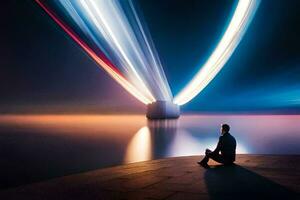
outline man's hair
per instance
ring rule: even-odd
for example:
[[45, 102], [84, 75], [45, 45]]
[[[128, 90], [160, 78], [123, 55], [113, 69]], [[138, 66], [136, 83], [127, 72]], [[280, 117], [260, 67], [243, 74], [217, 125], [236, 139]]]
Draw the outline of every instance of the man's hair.
[[222, 124], [222, 128], [225, 132], [229, 132], [230, 128], [231, 127], [227, 124]]

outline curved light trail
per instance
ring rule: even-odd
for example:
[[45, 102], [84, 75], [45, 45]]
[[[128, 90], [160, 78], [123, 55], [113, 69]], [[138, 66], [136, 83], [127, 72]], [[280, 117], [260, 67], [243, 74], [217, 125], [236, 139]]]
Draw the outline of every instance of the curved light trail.
[[215, 77], [225, 64], [232, 54], [242, 38], [250, 22], [256, 11], [259, 4], [260, 0], [239, 0], [237, 7], [227, 29], [218, 45], [204, 65], [198, 72], [194, 77], [174, 99], [174, 103], [180, 105], [185, 104], [191, 100], [205, 88], [214, 77]]
[[155, 99], [146, 86], [140, 75], [137, 71], [134, 65], [131, 60], [128, 56], [125, 50], [120, 41], [117, 37], [118, 37], [118, 33], [113, 31], [113, 25], [109, 23], [109, 19], [110, 15], [105, 15], [104, 13], [104, 9], [108, 7], [106, 5], [109, 3], [102, 1], [98, 1], [96, 5], [96, 1], [90, 0], [80, 0], [79, 2], [87, 13], [90, 18], [99, 30], [103, 30], [101, 32], [108, 35], [110, 37], [106, 39], [111, 42], [111, 46], [114, 46], [116, 51], [117, 51], [121, 54], [120, 55], [128, 65], [129, 69], [137, 79], [138, 83], [141, 87], [141, 90], [146, 92], [147, 96], [154, 101]]
[[[174, 99], [156, 51], [151, 39], [150, 35], [145, 29], [133, 5], [132, 0], [124, 1], [97, 0], [59, 0], [55, 1], [47, 0], [35, 0], [58, 25], [100, 66], [115, 80], [132, 95], [145, 104], [149, 104], [156, 101], [172, 101], [176, 104], [183, 105], [191, 100], [204, 89], [223, 67], [232, 54], [242, 38], [259, 4], [260, 0], [239, 0], [232, 18], [221, 40], [209, 58], [194, 77]], [[123, 7], [124, 2], [128, 7]]]
[[69, 36], [82, 48], [86, 51], [91, 58], [93, 58], [96, 63], [97, 63], [112, 77], [131, 94], [144, 104], [148, 104], [154, 101], [153, 99], [150, 99], [146, 97], [142, 94], [130, 83], [125, 79], [116, 67], [115, 68], [111, 62], [103, 55], [100, 56], [95, 53], [92, 49], [88, 47], [89, 46], [76, 35], [73, 31], [54, 14], [55, 13], [39, 0], [35, 0], [45, 11]]

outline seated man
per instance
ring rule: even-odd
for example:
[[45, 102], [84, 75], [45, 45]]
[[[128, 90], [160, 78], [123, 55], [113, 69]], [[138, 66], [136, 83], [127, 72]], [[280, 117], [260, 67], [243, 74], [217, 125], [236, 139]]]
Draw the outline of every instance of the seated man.
[[206, 168], [209, 168], [208, 164], [209, 158], [210, 158], [217, 162], [222, 163], [226, 165], [228, 164], [232, 164], [235, 160], [236, 142], [235, 138], [229, 133], [230, 127], [230, 126], [226, 124], [222, 124], [221, 127], [221, 136], [219, 137], [219, 141], [215, 150], [213, 151], [206, 149], [205, 156], [202, 161], [196, 162], [200, 165]]

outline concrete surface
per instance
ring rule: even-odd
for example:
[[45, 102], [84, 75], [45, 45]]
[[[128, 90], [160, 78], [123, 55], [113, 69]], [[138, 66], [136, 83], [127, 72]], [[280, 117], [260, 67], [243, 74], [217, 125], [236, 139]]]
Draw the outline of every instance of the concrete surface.
[[85, 199], [131, 199], [135, 200], [142, 199], [162, 199], [173, 200], [182, 199], [186, 200], [193, 199], [285, 199], [300, 199], [300, 155], [290, 156], [254, 155], [238, 155], [236, 165], [234, 166], [222, 166], [214, 162], [210, 161], [211, 169], [204, 169], [195, 163], [201, 158], [200, 156], [178, 157], [135, 163], [108, 168], [101, 169], [73, 175], [57, 178], [42, 182], [0, 191], [0, 199]]

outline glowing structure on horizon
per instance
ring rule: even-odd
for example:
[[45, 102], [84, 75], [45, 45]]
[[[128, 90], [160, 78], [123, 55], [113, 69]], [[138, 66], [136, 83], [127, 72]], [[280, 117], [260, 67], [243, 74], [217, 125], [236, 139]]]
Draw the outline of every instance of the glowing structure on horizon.
[[55, 1], [39, 0], [35, 0], [64, 31], [86, 51], [95, 61], [102, 68], [125, 89], [143, 103], [148, 105], [148, 118], [174, 118], [179, 117], [179, 105], [185, 104], [191, 100], [204, 89], [223, 67], [232, 54], [242, 38], [259, 4], [260, 0], [239, 0], [232, 18], [222, 38], [216, 48], [203, 66], [199, 70], [191, 81], [173, 98], [169, 85], [155, 48], [152, 42], [150, 35], [146, 30], [146, 26], [141, 20], [133, 4], [132, 0], [125, 1], [111, 0], [59, 0]]

